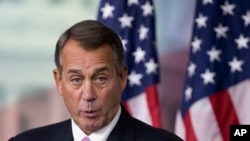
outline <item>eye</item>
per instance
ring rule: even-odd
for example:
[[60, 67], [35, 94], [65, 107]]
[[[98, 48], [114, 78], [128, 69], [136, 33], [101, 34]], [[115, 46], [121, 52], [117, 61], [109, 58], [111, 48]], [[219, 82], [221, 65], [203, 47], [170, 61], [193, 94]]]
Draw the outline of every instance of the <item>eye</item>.
[[102, 76], [98, 76], [100, 77], [97, 77], [95, 81], [99, 84], [105, 84], [107, 80], [107, 78]]
[[74, 85], [81, 85], [82, 83], [82, 78], [78, 77], [74, 77], [76, 78], [72, 78], [71, 81]]

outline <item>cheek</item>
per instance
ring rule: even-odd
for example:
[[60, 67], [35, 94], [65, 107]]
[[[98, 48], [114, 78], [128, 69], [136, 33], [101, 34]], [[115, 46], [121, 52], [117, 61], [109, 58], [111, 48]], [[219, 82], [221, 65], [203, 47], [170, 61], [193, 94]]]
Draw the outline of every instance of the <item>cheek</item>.
[[104, 107], [110, 108], [114, 108], [118, 106], [119, 104], [120, 106], [121, 94], [120, 89], [119, 91], [117, 87], [115, 88], [113, 87], [109, 89], [102, 94], [99, 96], [101, 96], [100, 98], [102, 101]]
[[[80, 96], [79, 92], [72, 89], [71, 89], [65, 85], [62, 85], [62, 95], [65, 103], [68, 109], [71, 113], [75, 110], [79, 109], [77, 108], [80, 101]], [[75, 112], [77, 112], [76, 110]]]

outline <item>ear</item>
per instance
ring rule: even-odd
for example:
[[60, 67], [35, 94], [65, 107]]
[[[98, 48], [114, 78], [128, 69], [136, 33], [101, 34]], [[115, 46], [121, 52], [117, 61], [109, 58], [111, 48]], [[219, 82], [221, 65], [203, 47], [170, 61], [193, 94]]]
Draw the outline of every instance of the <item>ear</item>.
[[54, 69], [53, 72], [54, 80], [56, 84], [57, 90], [60, 95], [62, 95], [62, 89], [61, 86], [62, 88], [61, 84], [62, 86], [61, 82], [62, 84], [61, 75], [58, 69]]
[[121, 83], [120, 83], [122, 90], [124, 90], [126, 86], [127, 82], [127, 68], [128, 67], [124, 66], [121, 71], [120, 76]]

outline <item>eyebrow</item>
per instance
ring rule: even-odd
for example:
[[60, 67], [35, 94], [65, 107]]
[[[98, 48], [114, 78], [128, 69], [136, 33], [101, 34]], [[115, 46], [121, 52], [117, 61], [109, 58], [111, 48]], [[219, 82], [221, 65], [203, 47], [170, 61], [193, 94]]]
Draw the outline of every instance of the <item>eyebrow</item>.
[[[110, 70], [105, 66], [103, 67], [101, 67], [94, 70], [94, 74], [105, 71], [106, 71]], [[68, 74], [73, 73], [82, 74], [81, 70], [75, 69], [70, 69], [68, 72]]]
[[96, 74], [100, 72], [106, 71], [110, 70], [105, 66], [104, 67], [98, 68], [95, 70], [94, 69], [94, 74]]
[[68, 74], [72, 73], [76, 73], [81, 74], [81, 70], [74, 69], [70, 69], [68, 72]]

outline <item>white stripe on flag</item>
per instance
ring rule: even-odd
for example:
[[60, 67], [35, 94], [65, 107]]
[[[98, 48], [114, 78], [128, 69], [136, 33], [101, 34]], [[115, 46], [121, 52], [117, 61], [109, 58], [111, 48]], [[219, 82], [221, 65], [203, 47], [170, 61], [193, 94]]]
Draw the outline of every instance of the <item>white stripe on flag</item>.
[[250, 93], [250, 83], [249, 79], [248, 79], [232, 87], [230, 87], [228, 91], [229, 91], [231, 99], [238, 117], [240, 125], [241, 124], [250, 124], [250, 112], [246, 112], [249, 111]]
[[210, 102], [208, 98], [204, 98], [199, 100], [191, 106], [190, 111], [190, 116], [191, 121], [196, 137], [197, 141], [212, 141], [210, 140], [217, 141], [222, 141], [222, 137], [220, 133], [219, 127], [218, 127], [216, 118], [215, 118], [213, 110]]
[[184, 140], [185, 138], [185, 129], [181, 115], [181, 113], [179, 109], [176, 116], [175, 131], [175, 133], [181, 138]]
[[146, 95], [147, 94], [143, 93], [141, 94], [140, 94], [132, 98], [127, 101], [127, 104], [132, 115], [134, 117], [141, 120], [150, 125], [152, 125], [151, 115], [150, 114], [147, 101]]

